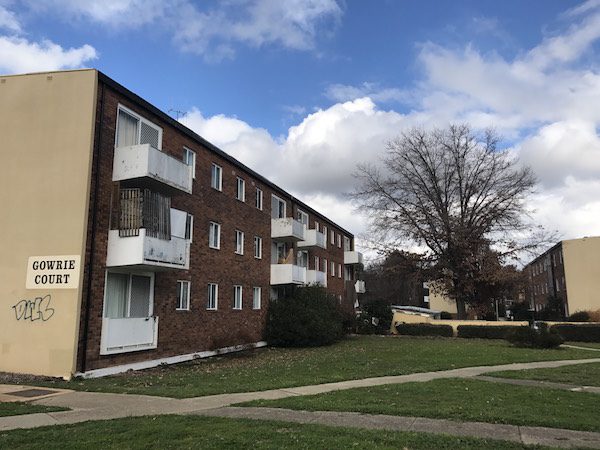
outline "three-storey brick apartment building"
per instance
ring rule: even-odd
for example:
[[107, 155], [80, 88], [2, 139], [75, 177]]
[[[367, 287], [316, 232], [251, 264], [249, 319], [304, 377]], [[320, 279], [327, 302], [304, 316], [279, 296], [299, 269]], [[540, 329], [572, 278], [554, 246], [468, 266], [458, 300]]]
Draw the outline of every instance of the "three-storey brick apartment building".
[[526, 301], [529, 302], [531, 308], [539, 311], [548, 303], [548, 297], [553, 297], [562, 300], [565, 309], [563, 315], [568, 316], [578, 311], [600, 310], [600, 298], [598, 294], [600, 290], [600, 237], [586, 237], [579, 239], [574, 239], [561, 241], [526, 265], [523, 269], [527, 280], [525, 292]]
[[362, 263], [362, 255], [355, 251], [353, 235], [97, 70], [81, 70], [0, 77], [0, 129], [2, 133], [0, 179], [4, 213], [0, 219], [1, 264], [0, 283], [0, 370], [69, 377], [76, 373], [94, 376], [184, 360], [250, 345], [262, 345], [268, 301], [283, 297], [290, 286], [318, 282], [350, 309], [365, 286], [355, 275], [355, 268]]

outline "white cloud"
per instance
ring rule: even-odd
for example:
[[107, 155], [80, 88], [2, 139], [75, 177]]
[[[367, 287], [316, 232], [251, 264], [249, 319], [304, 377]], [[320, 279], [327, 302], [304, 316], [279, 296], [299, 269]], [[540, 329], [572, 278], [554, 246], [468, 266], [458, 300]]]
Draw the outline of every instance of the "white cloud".
[[21, 26], [17, 18], [13, 12], [9, 10], [4, 6], [0, 5], [0, 30], [6, 30], [10, 32], [17, 33], [21, 32]]
[[277, 45], [284, 48], [304, 51], [313, 49], [320, 34], [336, 25], [343, 12], [335, 0], [234, 0], [222, 1], [211, 4], [182, 0], [92, 0], [84, 2], [77, 0], [27, 0], [28, 7], [34, 11], [48, 13], [56, 11], [70, 20], [84, 20], [110, 27], [114, 30], [138, 28], [149, 25], [154, 27], [153, 32], [165, 31], [171, 35], [175, 44], [184, 51], [203, 55], [206, 60], [215, 62], [235, 57], [235, 44], [243, 44], [255, 48], [267, 45]]
[[59, 45], [47, 40], [40, 42], [31, 42], [24, 38], [4, 36], [0, 36], [0, 71], [4, 73], [18, 73], [76, 68], [80, 67], [87, 62], [97, 58], [97, 54], [94, 48], [88, 45], [83, 45], [82, 47], [65, 49]]
[[327, 87], [325, 94], [329, 99], [340, 102], [350, 101], [362, 97], [368, 97], [377, 102], [406, 102], [410, 97], [410, 93], [405, 90], [397, 88], [382, 88], [377, 83], [365, 82], [358, 86], [339, 84], [333, 84]]

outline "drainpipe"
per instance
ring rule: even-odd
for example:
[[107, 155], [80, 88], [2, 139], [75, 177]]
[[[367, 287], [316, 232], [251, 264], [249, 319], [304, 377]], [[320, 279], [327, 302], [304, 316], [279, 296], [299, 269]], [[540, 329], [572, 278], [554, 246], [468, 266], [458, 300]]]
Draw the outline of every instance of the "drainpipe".
[[101, 101], [100, 108], [100, 118], [97, 131], [96, 142], [97, 152], [94, 167], [95, 171], [94, 186], [94, 191], [91, 212], [91, 220], [92, 224], [89, 265], [86, 293], [85, 308], [85, 314], [83, 326], [83, 334], [82, 357], [81, 372], [85, 373], [86, 369], [89, 323], [93, 273], [93, 267], [95, 251], [95, 239], [97, 231], [97, 204], [100, 176], [100, 163], [102, 136], [102, 129], [104, 116], [105, 92], [105, 84], [102, 83]]

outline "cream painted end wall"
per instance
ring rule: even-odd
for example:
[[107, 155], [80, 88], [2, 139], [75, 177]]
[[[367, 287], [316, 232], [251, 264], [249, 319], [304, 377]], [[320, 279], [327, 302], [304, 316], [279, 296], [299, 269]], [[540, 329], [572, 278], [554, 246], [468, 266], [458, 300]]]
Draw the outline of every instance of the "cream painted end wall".
[[456, 302], [432, 288], [430, 291], [429, 300], [429, 309], [437, 311], [444, 311], [448, 312], [452, 314], [457, 314], [457, 309]]
[[566, 240], [562, 243], [565, 272], [565, 279], [567, 291], [569, 314], [584, 310], [596, 310], [600, 309], [600, 237], [590, 237], [586, 238], [570, 240]]
[[[0, 203], [2, 210], [0, 217], [0, 371], [16, 372], [68, 377], [75, 371], [76, 350], [83, 276], [82, 268], [77, 289], [26, 289], [27, 264], [29, 256], [80, 255], [83, 265], [87, 220], [97, 83], [97, 72], [93, 70], [76, 71], [10, 76], [0, 76]], [[49, 295], [54, 314], [45, 320], [18, 319], [13, 306], [22, 300], [34, 300]]]

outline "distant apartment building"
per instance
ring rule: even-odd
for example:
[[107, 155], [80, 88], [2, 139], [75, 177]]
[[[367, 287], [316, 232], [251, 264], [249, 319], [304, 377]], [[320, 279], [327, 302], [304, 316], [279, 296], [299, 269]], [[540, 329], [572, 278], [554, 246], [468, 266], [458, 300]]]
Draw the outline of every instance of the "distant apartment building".
[[5, 212], [0, 216], [0, 371], [67, 377], [77, 374], [93, 376], [185, 360], [247, 345], [263, 345], [268, 302], [283, 297], [290, 287], [314, 283], [324, 286], [344, 307], [352, 309], [365, 287], [355, 272], [363, 257], [354, 247], [354, 235], [224, 152], [126, 88], [95, 69], [9, 76], [0, 76], [0, 198]]
[[526, 265], [524, 269], [527, 281], [525, 295], [525, 299], [533, 310], [539, 311], [547, 304], [549, 296], [560, 299], [564, 302], [564, 315], [568, 316], [579, 311], [600, 309], [600, 237], [587, 237], [583, 238], [561, 241]]

